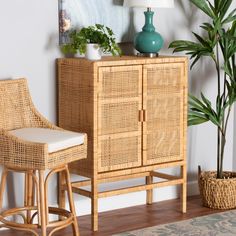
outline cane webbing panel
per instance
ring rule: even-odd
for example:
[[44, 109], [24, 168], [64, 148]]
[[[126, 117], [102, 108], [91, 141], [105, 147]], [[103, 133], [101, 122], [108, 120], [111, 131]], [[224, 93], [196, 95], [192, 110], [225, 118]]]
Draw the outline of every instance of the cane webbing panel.
[[180, 133], [177, 129], [173, 131], [162, 130], [162, 131], [152, 133], [147, 135], [147, 142], [148, 156], [148, 160], [152, 160], [156, 163], [161, 163], [165, 158], [165, 162], [173, 161], [173, 159], [175, 159], [179, 160], [180, 158]]
[[139, 95], [139, 84], [137, 80], [139, 76], [139, 71], [137, 70], [133, 70], [129, 71], [122, 71], [119, 75], [117, 71], [113, 72], [112, 71], [106, 72], [103, 73], [101, 97], [101, 99], [108, 98], [116, 98], [123, 97], [121, 98], [130, 97], [138, 97]]
[[62, 130], [48, 121], [36, 110], [33, 104], [29, 93], [26, 79], [19, 79], [17, 80], [4, 80], [0, 81], [0, 159], [0, 164], [13, 168], [34, 169], [39, 169], [43, 170], [60, 166], [86, 157], [87, 151], [87, 137], [85, 134], [85, 143], [82, 145], [78, 145], [70, 148], [66, 148], [60, 151], [56, 151], [52, 153], [49, 153], [47, 144], [27, 141], [16, 136], [9, 131], [15, 129], [32, 127], [37, 128], [45, 128], [58, 130]]
[[93, 66], [87, 64], [79, 60], [67, 59], [60, 59], [58, 62], [58, 97], [59, 109], [58, 113], [59, 117], [59, 124], [62, 128], [73, 131], [78, 132], [82, 132], [87, 133], [88, 137], [88, 154], [87, 158], [74, 162], [69, 165], [71, 172], [75, 173], [79, 173], [85, 176], [90, 177], [93, 169], [93, 161], [94, 129], [95, 131], [94, 122], [94, 106], [95, 100], [94, 75]]
[[0, 128], [5, 130], [9, 130], [18, 129], [24, 127], [47, 127], [41, 120], [37, 113], [32, 108], [32, 104], [30, 96], [27, 85], [26, 80], [22, 79], [17, 80], [9, 80], [1, 81], [0, 90]]
[[101, 126], [102, 128], [100, 132], [101, 135], [108, 134], [118, 133], [122, 132], [137, 131], [139, 127], [138, 119], [139, 109], [139, 102], [137, 101], [138, 102], [117, 103], [113, 103], [105, 104], [101, 105]]
[[[141, 141], [141, 124], [139, 121], [139, 110], [141, 110], [142, 104], [142, 66], [123, 66], [118, 68], [114, 67], [102, 68], [99, 71], [99, 90], [98, 113], [98, 144], [100, 148], [99, 165], [99, 171], [103, 171], [127, 168], [134, 166], [139, 166], [141, 163]], [[123, 138], [114, 138], [113, 134], [120, 134]]]
[[101, 140], [100, 142], [101, 148], [101, 153], [99, 157], [100, 161], [99, 169], [103, 171], [107, 171], [126, 167], [126, 168], [139, 165], [141, 164], [140, 153], [141, 144], [141, 140], [140, 136], [132, 136], [134, 137], [113, 138], [109, 138], [105, 140]]
[[92, 117], [88, 116], [89, 111], [91, 113], [93, 109], [91, 107], [93, 103], [93, 88], [91, 84], [90, 79], [88, 78], [91, 73], [91, 70], [88, 74], [87, 69], [80, 65], [76, 65], [68, 63], [63, 63], [59, 65], [60, 80], [59, 87], [59, 101], [60, 105], [59, 110], [60, 126], [69, 128], [69, 129], [74, 131], [83, 129], [83, 131], [88, 133], [88, 129], [92, 130], [91, 121]]
[[180, 142], [183, 137], [183, 87], [182, 83], [183, 73], [183, 68], [182, 64], [175, 63], [177, 64], [168, 64], [152, 65], [152, 67], [147, 67], [145, 71], [147, 82], [146, 88], [147, 96], [145, 103], [147, 113], [146, 130], [146, 158], [143, 163], [150, 164], [168, 162], [183, 159], [182, 151], [183, 149]]
[[[181, 99], [176, 93], [174, 97], [172, 96], [164, 95], [160, 94], [159, 97], [151, 97], [153, 98], [147, 100], [148, 118], [147, 125], [147, 129], [153, 132], [153, 128], [157, 129], [162, 129], [164, 124], [164, 126], [169, 128], [173, 127], [174, 129], [179, 126], [181, 121], [180, 120], [181, 117], [180, 112], [180, 105], [182, 101], [182, 97]], [[153, 112], [148, 112], [151, 111]]]

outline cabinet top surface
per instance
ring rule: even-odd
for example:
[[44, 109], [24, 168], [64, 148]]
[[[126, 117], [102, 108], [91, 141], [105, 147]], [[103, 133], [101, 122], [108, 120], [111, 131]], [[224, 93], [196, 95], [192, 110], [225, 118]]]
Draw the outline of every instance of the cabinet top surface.
[[127, 65], [144, 64], [163, 63], [165, 63], [186, 62], [188, 57], [184, 56], [160, 56], [155, 58], [151, 58], [134, 56], [120, 56], [122, 57], [117, 56], [113, 57], [114, 56], [103, 56], [101, 60], [95, 61], [91, 61], [84, 58], [59, 58], [58, 61], [59, 63], [63, 62], [66, 63], [72, 62], [70, 63], [75, 63], [92, 64], [96, 66], [110, 66], [115, 65], [113, 66], [123, 65]]

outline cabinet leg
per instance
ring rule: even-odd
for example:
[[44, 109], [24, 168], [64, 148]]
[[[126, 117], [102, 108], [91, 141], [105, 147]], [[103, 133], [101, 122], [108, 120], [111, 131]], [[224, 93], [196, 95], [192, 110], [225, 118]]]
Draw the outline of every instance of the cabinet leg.
[[[153, 202], [153, 189], [149, 189], [151, 190], [146, 190], [146, 203], [148, 204], [152, 204]], [[147, 186], [148, 184], [152, 184], [153, 182], [153, 176], [146, 176], [146, 182]]]
[[187, 178], [186, 165], [183, 165], [181, 168], [181, 175], [183, 179], [183, 184], [181, 186], [181, 192], [182, 208], [182, 212], [185, 213], [186, 213], [187, 209]]
[[92, 180], [92, 190], [91, 207], [91, 220], [92, 230], [94, 231], [98, 231], [98, 185], [97, 180], [93, 179]]

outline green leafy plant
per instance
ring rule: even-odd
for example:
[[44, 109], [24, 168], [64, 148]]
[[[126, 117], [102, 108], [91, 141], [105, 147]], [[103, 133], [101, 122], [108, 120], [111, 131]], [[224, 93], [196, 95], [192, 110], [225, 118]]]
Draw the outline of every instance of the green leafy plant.
[[233, 0], [215, 0], [210, 2], [209, 0], [190, 0], [192, 3], [209, 17], [211, 21], [203, 23], [200, 27], [206, 32], [205, 37], [194, 33], [193, 34], [197, 42], [182, 40], [178, 40], [171, 43], [169, 47], [174, 48], [174, 52], [178, 52], [185, 51], [187, 55], [190, 55], [192, 60], [191, 68], [203, 57], [210, 57], [215, 65], [217, 77], [217, 92], [215, 100], [216, 105], [214, 107], [211, 103], [202, 93], [200, 98], [189, 94], [189, 102], [188, 125], [197, 125], [209, 121], [213, 123], [217, 128], [217, 178], [224, 178], [223, 169], [224, 152], [226, 143], [226, 136], [229, 118], [233, 105], [236, 100], [236, 65], [235, 61], [236, 47], [236, 9], [229, 10], [232, 5]]
[[104, 53], [110, 53], [114, 56], [117, 55], [121, 55], [121, 51], [115, 40], [114, 34], [112, 30], [110, 28], [100, 24], [95, 24], [95, 26], [91, 26], [82, 28], [79, 32], [75, 30], [72, 31], [69, 35], [70, 39], [70, 43], [66, 44], [62, 46], [62, 52], [65, 54], [73, 54], [77, 53], [78, 50], [80, 54], [84, 54], [86, 51], [86, 45], [89, 44], [98, 44], [103, 52]]

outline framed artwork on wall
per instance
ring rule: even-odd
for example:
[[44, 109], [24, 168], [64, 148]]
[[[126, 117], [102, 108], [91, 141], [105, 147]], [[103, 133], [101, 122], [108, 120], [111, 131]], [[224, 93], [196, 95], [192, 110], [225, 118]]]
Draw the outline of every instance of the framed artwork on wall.
[[71, 30], [75, 29], [79, 29], [85, 26], [93, 25], [97, 23], [105, 25], [109, 27], [113, 30], [117, 40], [117, 42], [129, 42], [133, 40], [134, 30], [132, 12], [130, 9], [123, 7], [123, 0], [63, 0], [59, 0], [59, 16], [60, 44], [68, 43], [68, 35]]

